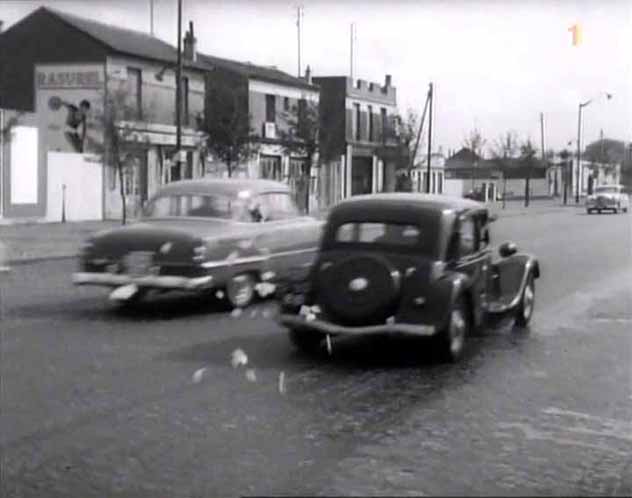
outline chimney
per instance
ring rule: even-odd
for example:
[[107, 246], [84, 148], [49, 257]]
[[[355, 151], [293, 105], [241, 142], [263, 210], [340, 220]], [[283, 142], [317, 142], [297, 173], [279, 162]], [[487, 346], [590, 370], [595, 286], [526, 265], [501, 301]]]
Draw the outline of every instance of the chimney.
[[186, 34], [184, 40], [183, 55], [184, 59], [190, 61], [195, 62], [197, 59], [196, 45], [197, 41], [194, 35], [193, 21], [189, 21], [189, 30]]
[[390, 88], [391, 86], [392, 80], [392, 76], [389, 74], [388, 73], [385, 77], [385, 88]]
[[304, 77], [305, 81], [309, 84], [312, 84], [311, 69], [309, 65], [307, 65], [304, 75]]

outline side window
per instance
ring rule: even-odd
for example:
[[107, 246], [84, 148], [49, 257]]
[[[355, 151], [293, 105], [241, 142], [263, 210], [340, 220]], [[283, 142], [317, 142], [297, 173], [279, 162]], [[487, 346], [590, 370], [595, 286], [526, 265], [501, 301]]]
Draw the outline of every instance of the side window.
[[298, 216], [298, 210], [292, 198], [289, 193], [278, 192], [280, 193], [271, 193], [265, 194], [260, 197], [264, 217], [264, 221], [273, 221], [294, 218]]
[[479, 246], [480, 250], [488, 248], [490, 244], [490, 236], [489, 227], [487, 221], [487, 215], [481, 215], [477, 217], [477, 231], [479, 235]]
[[459, 229], [460, 241], [459, 254], [461, 257], [469, 255], [475, 252], [478, 248], [478, 243], [476, 225], [474, 220], [470, 217], [463, 217], [461, 220]]

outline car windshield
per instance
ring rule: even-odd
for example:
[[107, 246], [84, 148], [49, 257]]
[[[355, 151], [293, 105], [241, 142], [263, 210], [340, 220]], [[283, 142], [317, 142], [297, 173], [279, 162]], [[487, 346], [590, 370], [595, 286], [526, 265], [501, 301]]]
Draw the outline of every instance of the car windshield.
[[151, 201], [144, 210], [144, 218], [153, 218], [194, 217], [211, 218], [247, 222], [254, 221], [245, 199], [233, 198], [229, 196], [192, 194], [174, 194], [159, 196]]
[[411, 246], [418, 245], [421, 237], [421, 232], [419, 228], [413, 225], [407, 224], [364, 222], [354, 222], [342, 224], [338, 227], [335, 237], [337, 242], [346, 243], [354, 243], [381, 244], [399, 246]]
[[619, 192], [619, 188], [615, 186], [603, 186], [601, 187], [596, 187], [595, 189], [595, 193], [598, 194], [615, 194]]

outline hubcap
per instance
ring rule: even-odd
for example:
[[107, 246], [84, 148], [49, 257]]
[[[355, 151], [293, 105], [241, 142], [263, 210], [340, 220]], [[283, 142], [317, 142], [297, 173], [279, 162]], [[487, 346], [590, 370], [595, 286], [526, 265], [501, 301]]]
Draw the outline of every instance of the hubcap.
[[461, 309], [456, 309], [451, 312], [450, 335], [450, 350], [453, 356], [458, 355], [463, 347], [466, 323]]
[[523, 317], [526, 319], [530, 318], [533, 310], [534, 296], [533, 286], [529, 283], [525, 288], [523, 300]]

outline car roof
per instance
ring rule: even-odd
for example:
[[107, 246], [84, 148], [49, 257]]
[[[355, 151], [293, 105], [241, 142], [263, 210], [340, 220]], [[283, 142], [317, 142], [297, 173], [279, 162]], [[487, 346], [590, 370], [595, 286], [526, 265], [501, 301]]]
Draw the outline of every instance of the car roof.
[[210, 178], [208, 179], [183, 180], [170, 183], [164, 186], [156, 195], [162, 195], [191, 193], [198, 194], [212, 194], [230, 196], [236, 196], [241, 192], [247, 191], [253, 194], [258, 194], [266, 192], [289, 192], [288, 186], [283, 183], [270, 180], [242, 178]]
[[407, 210], [413, 209], [421, 211], [441, 213], [445, 211], [460, 212], [464, 211], [487, 210], [485, 205], [476, 201], [460, 197], [438, 194], [427, 194], [398, 192], [396, 193], [385, 193], [361, 195], [355, 196], [342, 201], [333, 208], [332, 211], [360, 211], [378, 207], [388, 210], [406, 209]]

